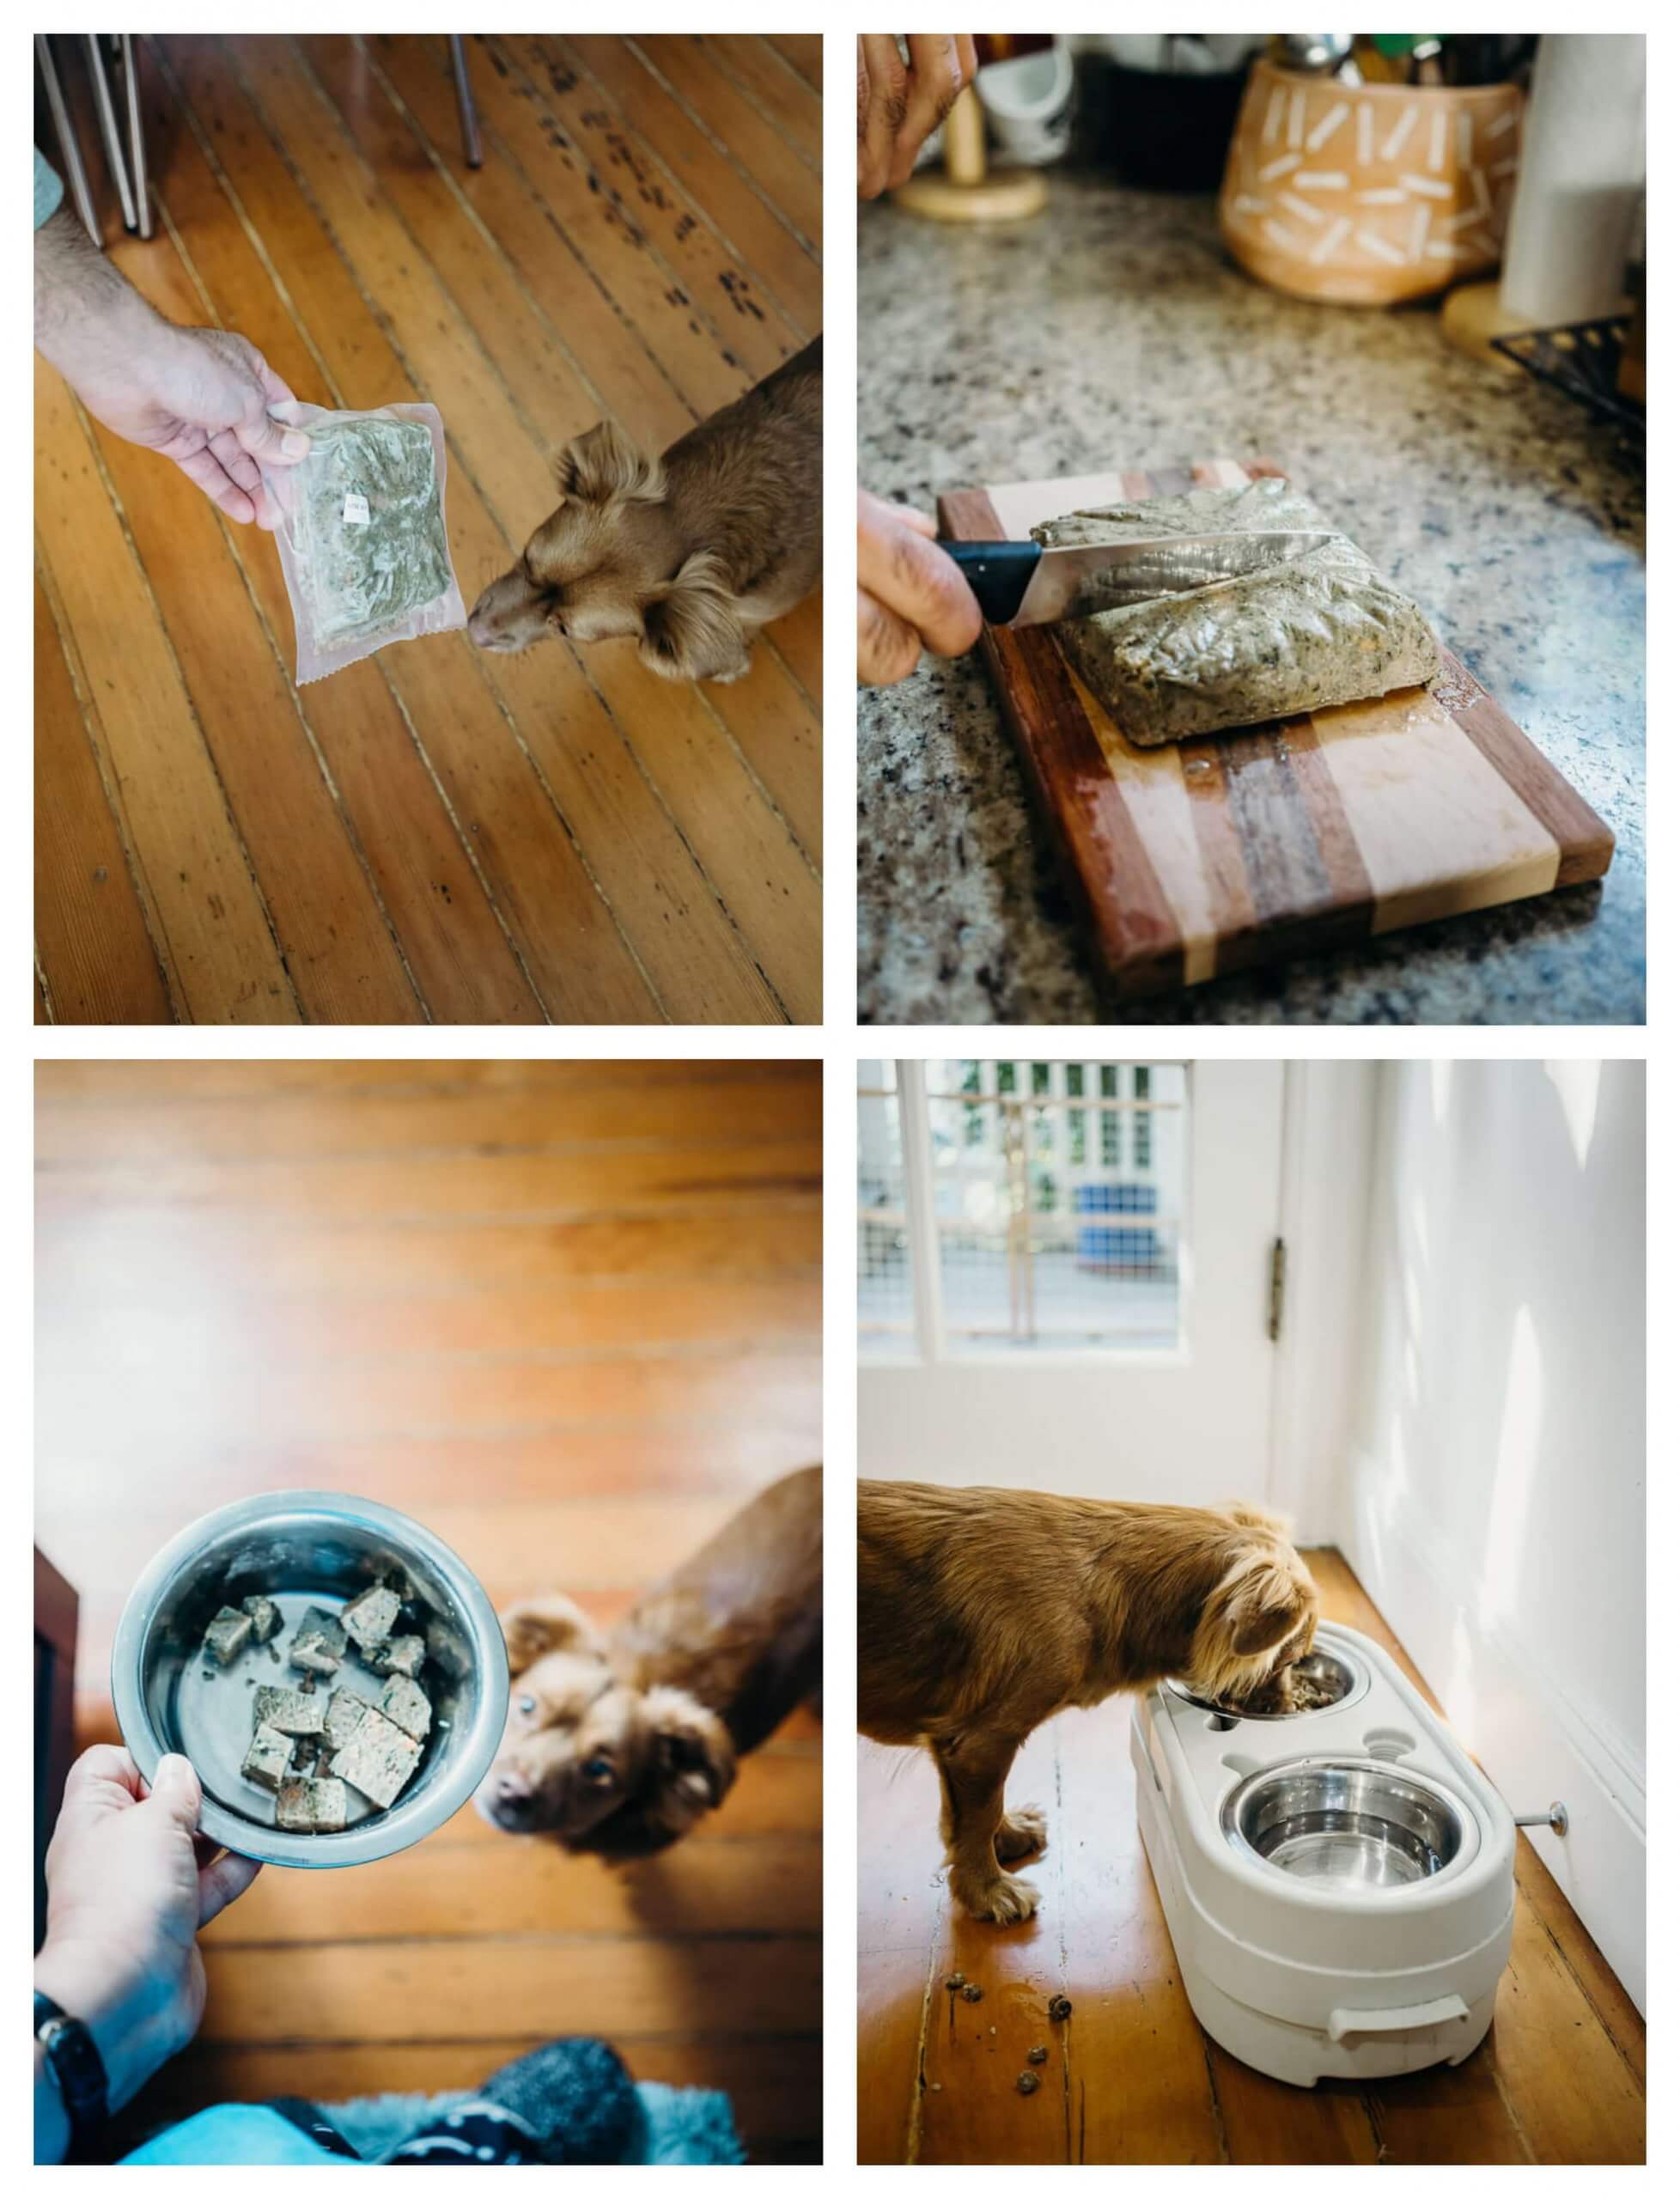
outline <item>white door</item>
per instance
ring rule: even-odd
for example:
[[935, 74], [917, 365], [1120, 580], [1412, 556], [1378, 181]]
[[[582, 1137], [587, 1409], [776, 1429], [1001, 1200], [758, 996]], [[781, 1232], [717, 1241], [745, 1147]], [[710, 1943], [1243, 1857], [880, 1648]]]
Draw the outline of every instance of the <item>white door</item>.
[[863, 1061], [859, 1072], [859, 1472], [865, 1477], [1030, 1487], [1092, 1496], [1193, 1503], [1266, 1493], [1275, 1347], [1269, 1333], [1273, 1253], [1279, 1222], [1286, 1072], [1280, 1062], [1078, 1063]]

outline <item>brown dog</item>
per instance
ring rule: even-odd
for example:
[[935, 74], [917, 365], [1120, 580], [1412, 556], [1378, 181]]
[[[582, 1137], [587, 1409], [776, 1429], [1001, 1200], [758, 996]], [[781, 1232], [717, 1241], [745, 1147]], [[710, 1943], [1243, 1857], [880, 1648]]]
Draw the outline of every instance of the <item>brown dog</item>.
[[786, 1477], [762, 1492], [606, 1636], [563, 1595], [514, 1606], [502, 1619], [514, 1684], [502, 1748], [475, 1799], [483, 1815], [502, 1830], [553, 1835], [569, 1849], [627, 1859], [670, 1845], [722, 1799], [734, 1779], [737, 1757], [760, 1744], [798, 1704], [821, 1684], [821, 1468], [811, 1467]]
[[942, 1782], [941, 1823], [954, 1897], [975, 1917], [1005, 1923], [1025, 1920], [1037, 1906], [1038, 1890], [1000, 1867], [1043, 1846], [1044, 1824], [1037, 1809], [1003, 1810], [1004, 1782], [1017, 1750], [1042, 1721], [1065, 1708], [1093, 1705], [1113, 1693], [1178, 1677], [1203, 1696], [1243, 1698], [1310, 1650], [1317, 1623], [1318, 1591], [1278, 1518], [1241, 1503], [1214, 1509], [1098, 1502], [1013, 1490], [864, 1482], [858, 1486], [858, 1725], [872, 1739], [929, 1747]]
[[603, 422], [564, 448], [556, 467], [562, 503], [531, 538], [517, 565], [484, 588], [468, 618], [469, 637], [482, 649], [515, 652], [553, 632], [582, 644], [617, 637], [636, 637], [641, 662], [670, 679], [733, 681], [748, 670], [750, 643], [758, 628], [792, 609], [821, 579], [822, 433], [821, 338], [818, 338], [740, 399], [696, 427], [656, 460], [647, 458], [614, 423]]

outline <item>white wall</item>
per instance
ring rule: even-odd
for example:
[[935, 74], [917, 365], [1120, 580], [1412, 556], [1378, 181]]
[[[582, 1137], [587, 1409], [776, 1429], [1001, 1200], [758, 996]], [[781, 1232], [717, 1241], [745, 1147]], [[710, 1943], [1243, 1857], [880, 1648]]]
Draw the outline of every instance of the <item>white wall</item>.
[[1565, 1800], [1573, 1823], [1567, 1840], [1542, 1829], [1529, 1837], [1635, 2001], [1644, 2003], [1645, 1152], [1643, 1069], [1638, 1063], [1385, 1063], [1380, 1078], [1367, 1253], [1365, 1348], [1354, 1398], [1340, 1540], [1351, 1564], [1507, 1800], [1519, 1812]]

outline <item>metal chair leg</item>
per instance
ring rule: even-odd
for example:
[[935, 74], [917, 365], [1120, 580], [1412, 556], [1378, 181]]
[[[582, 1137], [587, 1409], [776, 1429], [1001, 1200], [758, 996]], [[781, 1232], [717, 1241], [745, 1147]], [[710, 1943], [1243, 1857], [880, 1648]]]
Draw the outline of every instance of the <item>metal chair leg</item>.
[[97, 34], [88, 34], [85, 39], [99, 123], [108, 165], [118, 186], [125, 228], [131, 231], [137, 226], [135, 209], [109, 86]]
[[143, 241], [151, 236], [148, 175], [137, 71], [137, 60], [131, 35], [120, 34], [125, 77], [131, 152], [139, 235]]
[[76, 210], [93, 243], [102, 251], [103, 242], [81, 152], [69, 114], [47, 34], [34, 35], [35, 49], [47, 95], [49, 107]]
[[448, 41], [463, 137], [466, 166], [476, 170], [483, 165], [482, 148], [475, 105], [467, 71], [466, 58], [463, 40], [460, 34], [449, 34]]

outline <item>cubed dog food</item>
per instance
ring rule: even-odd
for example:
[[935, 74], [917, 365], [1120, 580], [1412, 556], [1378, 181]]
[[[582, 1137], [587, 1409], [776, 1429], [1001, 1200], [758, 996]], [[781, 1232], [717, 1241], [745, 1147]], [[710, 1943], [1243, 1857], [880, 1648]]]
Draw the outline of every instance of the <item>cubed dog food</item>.
[[229, 1665], [251, 1640], [253, 1629], [253, 1619], [246, 1613], [224, 1605], [208, 1626], [204, 1636], [204, 1646], [222, 1666]]
[[241, 1767], [241, 1776], [277, 1794], [290, 1770], [294, 1745], [293, 1739], [271, 1725], [259, 1725], [255, 1731]]
[[281, 1830], [308, 1833], [340, 1831], [345, 1829], [348, 1798], [344, 1784], [337, 1777], [285, 1779], [279, 1788], [276, 1822]]
[[253, 1704], [254, 1720], [257, 1726], [269, 1725], [283, 1734], [296, 1736], [317, 1734], [324, 1732], [326, 1698], [282, 1687], [259, 1686], [255, 1690]]
[[377, 1673], [417, 1678], [425, 1660], [426, 1652], [423, 1638], [416, 1635], [391, 1636], [366, 1651], [363, 1660]]
[[416, 1740], [424, 1740], [431, 1724], [431, 1705], [424, 1691], [411, 1679], [399, 1675], [388, 1680], [380, 1696], [380, 1709], [388, 1719]]
[[399, 1599], [389, 1588], [376, 1587], [366, 1590], [343, 1610], [342, 1623], [361, 1651], [368, 1652], [388, 1637], [400, 1610]]
[[419, 1744], [370, 1705], [347, 1745], [335, 1752], [329, 1766], [332, 1777], [344, 1780], [383, 1809], [393, 1802], [413, 1772], [420, 1755]]
[[337, 1672], [344, 1659], [347, 1645], [346, 1629], [337, 1617], [316, 1606], [306, 1611], [295, 1634], [290, 1654], [290, 1663], [311, 1672], [330, 1675]]
[[278, 1606], [271, 1599], [259, 1595], [253, 1595], [242, 1599], [241, 1610], [251, 1618], [254, 1640], [259, 1644], [266, 1644], [282, 1624], [282, 1619]]
[[368, 1699], [347, 1689], [340, 1688], [332, 1692], [326, 1707], [324, 1727], [325, 1739], [333, 1750], [347, 1745], [370, 1708]]

